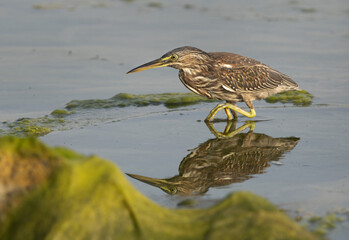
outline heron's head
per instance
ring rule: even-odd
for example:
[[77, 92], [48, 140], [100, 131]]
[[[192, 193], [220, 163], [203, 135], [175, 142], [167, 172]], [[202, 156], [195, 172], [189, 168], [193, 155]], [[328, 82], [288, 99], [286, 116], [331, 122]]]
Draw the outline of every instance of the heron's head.
[[133, 69], [126, 73], [132, 73], [159, 67], [166, 67], [164, 66], [172, 67], [177, 69], [188, 68], [193, 68], [200, 67], [200, 65], [205, 64], [209, 61], [210, 57], [207, 53], [195, 47], [186, 46], [184, 47], [177, 48], [168, 52], [161, 57], [157, 59], [144, 64]]

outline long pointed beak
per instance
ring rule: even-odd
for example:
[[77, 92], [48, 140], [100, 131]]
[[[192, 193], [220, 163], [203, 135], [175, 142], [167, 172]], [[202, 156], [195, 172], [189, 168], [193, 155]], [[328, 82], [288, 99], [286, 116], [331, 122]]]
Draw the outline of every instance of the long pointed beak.
[[137, 67], [127, 72], [127, 74], [132, 73], [133, 73], [149, 69], [161, 67], [164, 67], [168, 65], [168, 62], [166, 61], [162, 61], [164, 60], [160, 58], [155, 60], [154, 60]]
[[159, 187], [164, 184], [168, 184], [167, 181], [160, 179], [148, 177], [139, 175], [126, 173], [129, 176], [133, 178], [148, 184], [156, 187]]

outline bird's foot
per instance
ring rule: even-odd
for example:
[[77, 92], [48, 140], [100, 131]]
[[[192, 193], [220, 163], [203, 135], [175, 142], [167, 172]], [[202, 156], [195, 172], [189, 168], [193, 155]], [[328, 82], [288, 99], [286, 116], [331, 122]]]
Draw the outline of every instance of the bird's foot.
[[[236, 114], [237, 112], [249, 118], [252, 118], [256, 116], [256, 113], [254, 109], [252, 108], [251, 107], [250, 112], [246, 112], [246, 111], [234, 105], [229, 103], [224, 103], [226, 104], [219, 104], [213, 109], [211, 111], [205, 120], [206, 121], [212, 121], [214, 117], [220, 110], [224, 109], [227, 115], [229, 121], [230, 120], [236, 119], [237, 114]], [[234, 111], [233, 112], [233, 114], [232, 114], [230, 110]]]

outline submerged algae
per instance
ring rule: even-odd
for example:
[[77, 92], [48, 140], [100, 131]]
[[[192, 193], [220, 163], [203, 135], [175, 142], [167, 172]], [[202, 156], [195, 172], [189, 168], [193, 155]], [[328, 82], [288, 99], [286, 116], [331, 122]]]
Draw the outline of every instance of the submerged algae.
[[22, 135], [31, 136], [40, 136], [45, 135], [51, 132], [52, 131], [51, 127], [53, 122], [53, 120], [47, 117], [43, 117], [41, 118], [23, 118], [19, 119], [12, 123], [8, 124], [9, 129], [10, 127], [9, 135], [17, 135], [18, 132]]
[[[127, 93], [120, 93], [108, 99], [100, 99], [74, 100], [66, 104], [65, 109], [57, 109], [51, 112], [51, 114], [43, 117], [33, 118], [22, 118], [10, 123], [7, 122], [3, 123], [7, 130], [0, 131], [0, 135], [43, 136], [55, 130], [65, 128], [70, 128], [69, 126], [77, 123], [80, 127], [85, 124], [89, 124], [89, 121], [85, 122], [80, 119], [77, 121], [67, 119], [67, 117], [91, 109], [103, 109], [132, 106], [141, 107], [151, 105], [164, 105], [168, 108], [174, 108], [196, 104], [202, 102], [212, 102], [217, 100], [207, 98], [191, 93], [171, 93], [153, 94], [139, 95]], [[298, 106], [306, 106], [311, 104], [312, 99], [312, 95], [305, 91], [301, 90], [299, 91], [290, 91], [272, 96], [266, 99], [267, 102], [273, 103], [277, 102], [288, 103], [292, 103]]]
[[46, 115], [42, 117], [32, 118], [20, 118], [13, 122], [2, 122], [7, 128], [7, 130], [1, 130], [0, 135], [7, 135], [30, 136], [43, 136], [53, 131], [59, 127], [65, 126], [68, 121], [64, 118], [76, 112], [72, 111], [68, 111], [64, 109], [56, 109], [49, 114], [51, 115]]
[[105, 108], [120, 107], [133, 106], [142, 107], [140, 106], [157, 105], [163, 104], [169, 108], [184, 106], [201, 102], [209, 102], [215, 100], [208, 99], [204, 97], [190, 93], [170, 93], [154, 94], [138, 95], [127, 93], [120, 93], [109, 99], [100, 99], [78, 100], [74, 100], [68, 103], [66, 106], [67, 109], [74, 109], [78, 108], [82, 109], [97, 108]]
[[[78, 100], [74, 100], [68, 103], [66, 106], [67, 109], [88, 109], [93, 108], [97, 109], [104, 108], [120, 107], [133, 106], [142, 107], [140, 106], [157, 105], [164, 104], [166, 107], [171, 108], [185, 106], [202, 102], [213, 102], [219, 100], [213, 99], [209, 99], [205, 97], [192, 93], [171, 93], [153, 94], [139, 95], [127, 93], [120, 93], [109, 99], [98, 99]], [[290, 91], [274, 95], [265, 100], [269, 103], [281, 102], [284, 103], [292, 103], [298, 106], [311, 104], [311, 101], [313, 97], [312, 95], [304, 90], [297, 90], [293, 91]]]
[[314, 216], [309, 219], [308, 220], [307, 227], [313, 231], [315, 233], [320, 235], [324, 235], [328, 233], [331, 229], [335, 228], [336, 224], [345, 220], [337, 213], [330, 213], [325, 216], [321, 217], [317, 216]]
[[8, 135], [14, 135], [35, 136], [42, 136], [47, 134], [53, 131], [54, 126], [60, 125], [64, 124], [64, 120], [59, 118], [53, 118], [46, 116], [42, 117], [36, 118], [22, 118], [15, 121], [11, 123], [7, 123], [7, 127], [9, 128], [7, 132], [4, 132]]
[[139, 107], [151, 105], [157, 105], [164, 104], [167, 108], [172, 108], [194, 104], [201, 102], [205, 102], [214, 101], [191, 93], [168, 93], [158, 94], [136, 95], [128, 93], [120, 93], [108, 99], [73, 100], [66, 105], [65, 109], [57, 109], [53, 111], [48, 115], [36, 118], [21, 118], [13, 122], [4, 122], [3, 124], [8, 129], [3, 129], [0, 133], [0, 135], [36, 136], [43, 136], [55, 130], [65, 127], [70, 124], [76, 124], [77, 121], [81, 127], [83, 121], [78, 121], [68, 120], [67, 117], [88, 109], [102, 109], [120, 107], [134, 106]]
[[54, 168], [47, 180], [29, 193], [21, 202], [20, 206], [12, 209], [6, 220], [0, 223], [0, 239], [20, 239], [45, 239], [233, 239], [317, 239], [317, 237], [305, 230], [265, 199], [251, 193], [241, 192], [232, 194], [213, 207], [205, 209], [187, 209], [175, 210], [162, 207], [154, 203], [137, 191], [126, 179], [120, 170], [113, 164], [96, 156], [83, 156], [66, 149], [58, 148], [51, 149], [34, 139], [21, 139], [6, 137], [1, 139], [0, 152], [0, 159], [7, 158], [12, 161], [21, 161], [21, 158], [13, 158], [9, 155], [3, 155], [4, 152], [18, 151], [27, 154], [27, 142], [31, 141], [34, 146], [29, 154], [33, 159], [37, 158], [43, 161], [47, 161], [47, 153], [53, 158], [59, 160], [60, 164]]

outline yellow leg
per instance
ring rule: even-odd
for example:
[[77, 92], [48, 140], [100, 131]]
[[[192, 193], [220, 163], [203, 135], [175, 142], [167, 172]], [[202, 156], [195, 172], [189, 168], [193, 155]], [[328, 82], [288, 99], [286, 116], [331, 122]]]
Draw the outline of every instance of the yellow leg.
[[[228, 120], [232, 120], [232, 118], [233, 118], [231, 114], [229, 109], [230, 109], [243, 115], [249, 118], [252, 118], [256, 116], [256, 113], [254, 109], [252, 108], [251, 107], [250, 112], [246, 112], [246, 111], [234, 105], [229, 103], [224, 103], [226, 104], [219, 104], [213, 109], [212, 109], [210, 113], [205, 120], [206, 121], [212, 121], [212, 120], [219, 110], [225, 109], [226, 114], [227, 113], [228, 119]], [[228, 112], [229, 110], [229, 114], [226, 112]]]
[[230, 110], [231, 109], [226, 108], [224, 109], [225, 111], [229, 121], [233, 120], [234, 118]]

